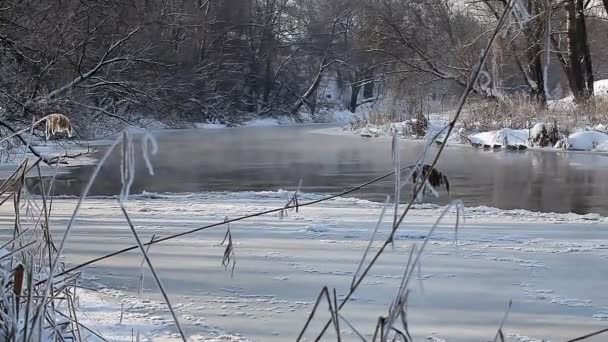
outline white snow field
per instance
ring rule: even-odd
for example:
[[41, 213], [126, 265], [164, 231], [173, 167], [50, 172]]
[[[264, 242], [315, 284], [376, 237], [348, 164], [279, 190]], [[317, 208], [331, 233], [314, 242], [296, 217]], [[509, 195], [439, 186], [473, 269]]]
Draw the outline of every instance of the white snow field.
[[[514, 302], [504, 330], [509, 341], [563, 341], [605, 327], [608, 319], [608, 219], [597, 215], [553, 214], [479, 207], [465, 209], [466, 221], [458, 230], [458, 246], [454, 245], [453, 213], [447, 216], [431, 239], [423, 256], [420, 280], [412, 283], [408, 315], [409, 327], [416, 341], [488, 341], [493, 339], [509, 299]], [[288, 212], [286, 216], [267, 215], [230, 224], [236, 257], [234, 274], [220, 266], [225, 247], [220, 245], [226, 231], [224, 225], [151, 246], [150, 256], [166, 287], [187, 334], [192, 341], [295, 341], [322, 286], [336, 288], [339, 297], [345, 294], [380, 213], [381, 204], [350, 198], [334, 200]], [[83, 313], [81, 321], [113, 341], [131, 341], [141, 332], [140, 340], [177, 341], [179, 337], [149, 271], [145, 271], [143, 293], [138, 295], [142, 255], [136, 250], [103, 261], [85, 269], [83, 284], [99, 291], [83, 290], [79, 308]], [[133, 197], [127, 204], [129, 213], [143, 240], [149, 240], [153, 235], [162, 236], [285, 205], [290, 192], [272, 192], [165, 194], [146, 193]], [[413, 242], [419, 245], [443, 209], [432, 205], [418, 205], [408, 215], [397, 233], [394, 249], [388, 248], [341, 314], [369, 339], [379, 315], [386, 315], [390, 302], [394, 299]], [[134, 239], [114, 198], [93, 198], [85, 201], [75, 227], [68, 241], [65, 261], [73, 265], [134, 244]], [[53, 233], [58, 237], [77, 203], [74, 198], [58, 198], [53, 201]], [[329, 317], [324, 303], [305, 341], [314, 340], [314, 334]], [[11, 212], [4, 212], [0, 234], [12, 234]], [[343, 341], [361, 341], [345, 324], [340, 324]], [[383, 241], [390, 227], [392, 215], [388, 212], [376, 241]], [[319, 195], [303, 194], [299, 201], [315, 200]], [[336, 341], [330, 328], [323, 341]], [[606, 341], [600, 336], [587, 341]]]

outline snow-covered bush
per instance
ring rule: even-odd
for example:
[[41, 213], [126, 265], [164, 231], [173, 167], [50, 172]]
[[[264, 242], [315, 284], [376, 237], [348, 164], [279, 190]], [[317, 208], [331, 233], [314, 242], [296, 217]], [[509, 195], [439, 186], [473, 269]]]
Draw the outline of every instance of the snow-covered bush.
[[545, 122], [539, 122], [534, 125], [530, 132], [529, 140], [530, 146], [546, 147], [550, 146], [554, 146], [560, 139], [560, 135], [556, 121], [550, 128]]

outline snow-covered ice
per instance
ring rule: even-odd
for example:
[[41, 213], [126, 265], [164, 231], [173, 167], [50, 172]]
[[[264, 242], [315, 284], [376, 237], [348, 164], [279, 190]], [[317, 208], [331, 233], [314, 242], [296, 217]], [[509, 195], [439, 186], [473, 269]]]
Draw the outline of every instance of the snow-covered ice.
[[[449, 214], [431, 239], [422, 261], [421, 288], [418, 281], [414, 282], [408, 314], [412, 334], [422, 340], [432, 337], [452, 341], [487, 340], [493, 338], [507, 302], [512, 299], [514, 303], [505, 330], [513, 341], [536, 340], [564, 340], [601, 328], [608, 311], [608, 296], [601, 289], [607, 287], [608, 221], [599, 215], [537, 213], [521, 210], [506, 211], [484, 207], [465, 209], [466, 224], [459, 229], [457, 247], [454, 243], [454, 213]], [[353, 198], [343, 198], [291, 211], [284, 215], [267, 215], [230, 224], [237, 262], [233, 276], [220, 265], [225, 246], [220, 245], [226, 231], [223, 225], [152, 246], [150, 256], [161, 276], [187, 334], [195, 341], [294, 341], [322, 286], [336, 287], [339, 298], [347, 289], [381, 209], [381, 204]], [[159, 341], [174, 341], [178, 337], [153, 280], [146, 270], [143, 296], [138, 295], [141, 255], [134, 250], [86, 268], [84, 284], [98, 289], [98, 293], [86, 293], [80, 307], [100, 331], [121, 340], [122, 334], [140, 331]], [[132, 198], [127, 209], [143, 240], [149, 240], [152, 235], [164, 236], [243, 215], [285, 205], [290, 191], [238, 193], [144, 194]], [[390, 248], [365, 280], [361, 288], [344, 308], [343, 314], [364, 334], [371, 335], [378, 316], [385, 315], [396, 290], [412, 244], [421, 242], [443, 208], [435, 205], [418, 205], [409, 214], [397, 234], [394, 249]], [[133, 244], [133, 238], [113, 198], [93, 198], [87, 200], [68, 243], [67, 262], [74, 264]], [[76, 202], [71, 198], [59, 198], [54, 201], [53, 233], [59, 234]], [[379, 231], [378, 241], [387, 237], [392, 217], [388, 214]], [[320, 198], [318, 194], [302, 194], [300, 202]], [[344, 328], [344, 341], [356, 340], [356, 335]], [[122, 326], [116, 326], [122, 307], [124, 311]], [[1, 231], [5, 234], [11, 230], [8, 221]], [[317, 328], [321, 320], [314, 320], [313, 331]]]

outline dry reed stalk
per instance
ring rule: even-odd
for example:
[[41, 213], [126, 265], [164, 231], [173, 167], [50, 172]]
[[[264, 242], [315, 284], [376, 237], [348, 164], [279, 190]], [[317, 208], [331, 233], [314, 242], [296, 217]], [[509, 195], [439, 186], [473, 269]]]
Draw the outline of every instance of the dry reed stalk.
[[221, 264], [226, 271], [232, 263], [231, 272], [231, 277], [233, 277], [236, 263], [236, 258], [230, 225], [227, 221], [228, 221], [228, 217], [225, 218], [227, 228], [225, 236], [220, 245], [226, 244], [226, 247], [224, 251]]

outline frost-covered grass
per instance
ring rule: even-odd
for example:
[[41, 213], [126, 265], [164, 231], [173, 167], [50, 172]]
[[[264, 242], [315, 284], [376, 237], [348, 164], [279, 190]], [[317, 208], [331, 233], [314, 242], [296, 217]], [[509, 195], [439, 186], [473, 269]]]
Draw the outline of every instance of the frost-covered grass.
[[39, 201], [35, 201], [28, 192], [24, 182], [25, 176], [31, 169], [36, 169], [37, 162], [31, 163], [26, 159], [15, 171], [13, 175], [4, 181], [0, 187], [2, 198], [2, 208], [12, 213], [13, 222], [10, 236], [4, 237], [0, 251], [0, 282], [2, 286], [0, 293], [0, 338], [4, 341], [55, 341], [80, 335], [87, 327], [78, 321], [75, 311], [76, 291], [79, 274], [75, 273], [55, 278], [51, 269], [59, 271], [63, 269], [63, 265], [60, 261], [57, 246], [50, 233], [50, 211], [51, 203], [46, 192]]
[[[0, 184], [0, 208], [10, 207], [5, 215], [12, 223], [0, 246], [0, 340], [31, 342], [107, 340], [97, 330], [90, 327], [89, 323], [96, 325], [101, 322], [80, 320], [80, 289], [81, 273], [76, 271], [65, 271], [63, 259], [70, 233], [80, 209], [81, 205], [107, 156], [121, 143], [123, 159], [121, 174], [123, 186], [119, 203], [123, 204], [127, 197], [134, 175], [134, 149], [131, 135], [127, 130], [110, 146], [107, 153], [98, 164], [81, 197], [77, 200], [62, 234], [53, 235], [51, 221], [53, 216], [54, 180], [62, 161], [73, 156], [61, 153], [57, 155], [51, 154], [59, 144], [54, 143], [50, 149], [42, 150], [33, 148], [36, 139], [22, 136], [27, 128], [17, 131], [9, 127], [13, 133], [1, 141], [16, 137], [28, 147], [22, 154], [22, 161], [13, 173]], [[153, 173], [148, 155], [155, 152], [157, 147], [154, 139], [144, 133], [142, 143], [142, 153], [150, 172]], [[30, 193], [25, 180], [37, 176], [41, 189], [41, 195], [35, 199]], [[166, 294], [143, 246], [141, 251], [163, 294]], [[50, 180], [42, 178], [41, 162], [53, 168]], [[135, 336], [132, 328], [130, 334], [122, 336], [124, 341], [133, 340]], [[66, 124], [59, 128], [71, 130], [70, 121], [66, 119]], [[90, 303], [90, 292], [87, 305], [99, 308], [99, 304]], [[170, 300], [165, 296], [165, 304], [172, 310]], [[133, 237], [140, 242], [137, 232], [133, 227]], [[178, 319], [174, 316], [174, 322], [180, 332]], [[127, 221], [129, 217], [123, 206], [123, 212]], [[112, 325], [122, 324], [122, 313], [120, 320]], [[30, 151], [36, 158], [32, 158], [26, 151]], [[55, 134], [58, 130], [52, 129], [51, 134]]]
[[[0, 206], [4, 209], [9, 208], [12, 228], [0, 245], [0, 323], [0, 341], [54, 341], [80, 338], [84, 334], [94, 333], [85, 325], [78, 321], [75, 308], [77, 286], [79, 273], [67, 273], [59, 277], [54, 276], [63, 270], [63, 264], [60, 260], [65, 239], [60, 239], [57, 244], [50, 232], [50, 223], [54, 177], [63, 159], [73, 157], [64, 153], [57, 153], [57, 144], [43, 152], [33, 146], [39, 143], [32, 134], [37, 126], [46, 122], [46, 139], [60, 132], [72, 135], [73, 129], [68, 118], [61, 114], [52, 114], [32, 123], [29, 127], [16, 130], [5, 123], [1, 126], [9, 131], [1, 139], [6, 154], [4, 162], [10, 162], [11, 155], [21, 159], [13, 173], [6, 177], [0, 185]], [[37, 201], [32, 198], [25, 183], [26, 177], [36, 174], [40, 183], [42, 180], [41, 162], [55, 168], [52, 180], [47, 188], [43, 187], [41, 199]], [[10, 146], [16, 140], [23, 144], [22, 148]]]

